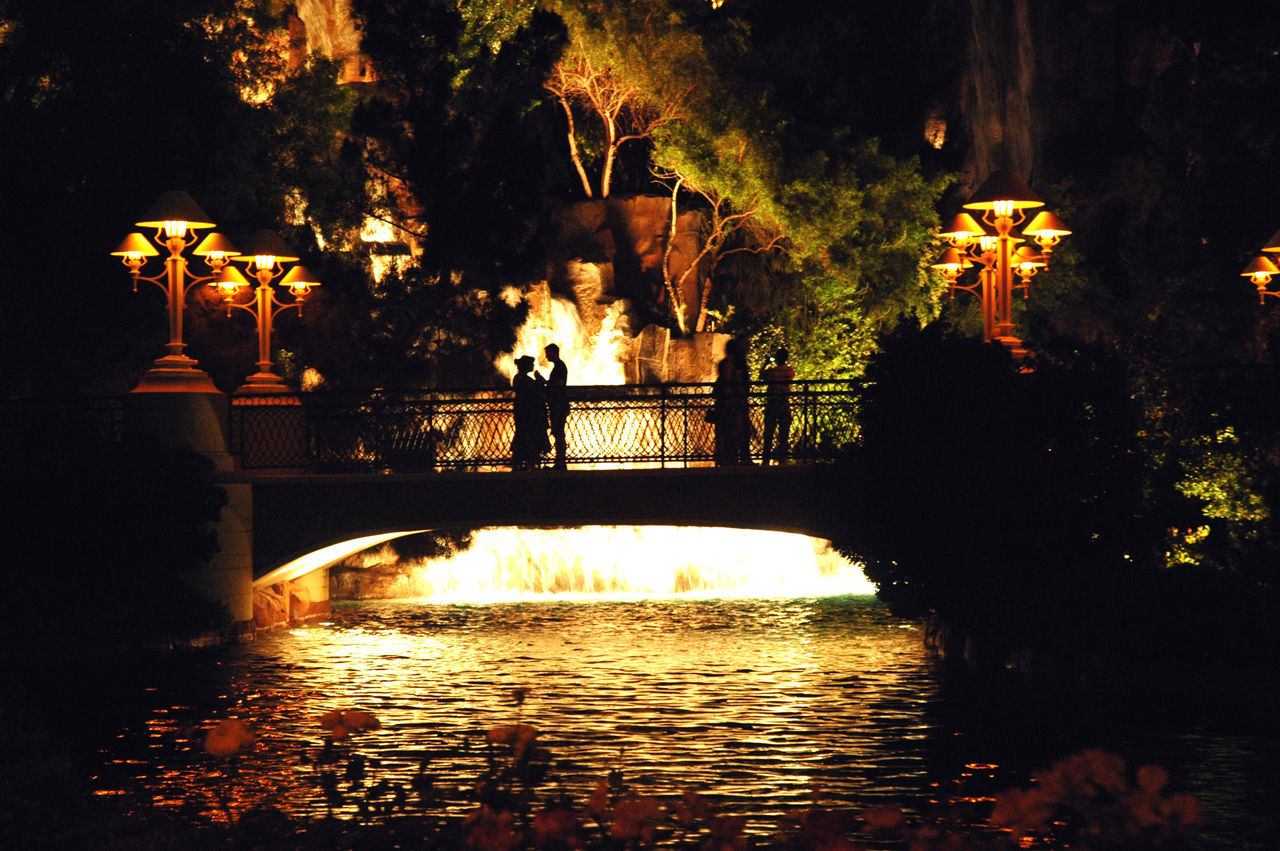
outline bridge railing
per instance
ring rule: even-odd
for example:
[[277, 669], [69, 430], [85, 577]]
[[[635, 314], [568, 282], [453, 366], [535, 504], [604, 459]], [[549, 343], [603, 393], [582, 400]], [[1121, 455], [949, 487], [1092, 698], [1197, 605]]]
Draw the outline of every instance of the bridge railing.
[[[231, 405], [231, 447], [245, 469], [297, 468], [330, 471], [502, 470], [510, 467], [514, 423], [512, 390], [442, 390], [407, 394], [358, 396], [325, 392], [233, 397]], [[715, 427], [707, 418], [713, 407], [712, 384], [569, 386], [570, 413], [565, 425], [570, 468], [613, 466], [655, 467], [704, 465], [715, 462]], [[792, 419], [785, 458], [793, 463], [829, 460], [856, 436], [856, 409], [862, 384], [848, 381], [796, 381], [789, 396]], [[763, 458], [765, 383], [752, 383], [746, 395], [751, 423], [750, 452], [754, 461]]]

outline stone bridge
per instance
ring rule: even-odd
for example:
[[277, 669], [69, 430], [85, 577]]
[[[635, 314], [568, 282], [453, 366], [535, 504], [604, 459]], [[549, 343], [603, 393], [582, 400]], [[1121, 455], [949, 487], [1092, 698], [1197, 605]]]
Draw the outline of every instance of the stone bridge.
[[[398, 469], [382, 455], [371, 455], [363, 442], [346, 453], [357, 462], [340, 472], [329, 472], [295, 456], [290, 465], [245, 467], [244, 434], [236, 435], [234, 405], [220, 393], [131, 393], [126, 404], [126, 426], [173, 445], [189, 445], [215, 461], [218, 481], [230, 498], [217, 527], [220, 549], [202, 579], [207, 593], [226, 604], [241, 633], [264, 625], [263, 608], [272, 608], [287, 621], [311, 618], [328, 611], [327, 568], [347, 556], [389, 539], [419, 531], [500, 526], [567, 527], [590, 525], [656, 525], [707, 526], [784, 531], [830, 538], [836, 519], [820, 495], [831, 493], [837, 469], [810, 452], [801, 464], [713, 466], [686, 443], [677, 458], [645, 459], [639, 469], [600, 468], [593, 459], [580, 457], [568, 470], [477, 472], [456, 464], [424, 472]], [[312, 443], [301, 437], [298, 403], [272, 403], [294, 425], [283, 443], [295, 455]], [[613, 441], [614, 463], [626, 465]]]

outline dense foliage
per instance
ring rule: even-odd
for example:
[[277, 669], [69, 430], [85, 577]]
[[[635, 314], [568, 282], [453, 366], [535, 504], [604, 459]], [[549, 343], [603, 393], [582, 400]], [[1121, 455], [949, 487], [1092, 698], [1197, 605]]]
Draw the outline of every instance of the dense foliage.
[[[189, 0], [161, 5], [130, 0], [101, 4], [7, 0], [0, 7], [0, 158], [4, 165], [4, 202], [0, 207], [0, 230], [7, 259], [0, 288], [4, 372], [0, 378], [4, 394], [127, 390], [164, 341], [163, 302], [153, 287], [131, 299], [122, 267], [107, 255], [154, 199], [165, 189], [184, 188], [234, 237], [260, 227], [273, 227], [303, 251], [343, 230], [362, 207], [363, 179], [346, 164], [343, 132], [353, 105], [351, 94], [336, 87], [333, 66], [319, 60], [289, 72], [284, 62], [282, 31], [269, 3], [252, 0]], [[210, 352], [198, 314], [190, 325], [191, 351], [199, 359]], [[288, 201], [301, 195], [308, 200], [302, 220], [290, 219]], [[240, 329], [244, 355], [251, 361], [253, 340]]]

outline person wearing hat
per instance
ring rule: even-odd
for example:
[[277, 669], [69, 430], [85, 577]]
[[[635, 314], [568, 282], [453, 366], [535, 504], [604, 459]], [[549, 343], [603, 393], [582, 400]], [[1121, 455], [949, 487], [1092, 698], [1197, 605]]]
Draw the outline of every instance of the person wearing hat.
[[527, 354], [515, 359], [516, 373], [512, 380], [514, 392], [514, 419], [515, 431], [512, 444], [512, 470], [537, 469], [540, 464], [540, 456], [549, 450], [547, 409], [543, 390], [545, 382], [542, 376], [533, 371], [535, 359]]

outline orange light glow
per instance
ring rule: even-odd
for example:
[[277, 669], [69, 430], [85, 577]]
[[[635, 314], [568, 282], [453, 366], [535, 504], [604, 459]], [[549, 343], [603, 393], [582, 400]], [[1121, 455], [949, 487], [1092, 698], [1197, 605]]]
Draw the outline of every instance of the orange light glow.
[[216, 280], [212, 285], [216, 287], [224, 300], [229, 302], [233, 297], [246, 288], [250, 286], [250, 282], [235, 267], [227, 266], [222, 268]]
[[962, 205], [965, 209], [978, 210], [990, 210], [998, 217], [1009, 217], [1017, 210], [1039, 207], [1043, 206], [1043, 202], [1023, 181], [1020, 177], [1008, 170], [1002, 170], [994, 173], [983, 183], [968, 202]]
[[280, 281], [281, 286], [287, 287], [297, 300], [301, 301], [308, 295], [313, 287], [320, 286], [320, 282], [303, 265], [294, 265]]
[[134, 232], [126, 236], [115, 250], [111, 252], [111, 256], [120, 256], [126, 265], [141, 263], [145, 257], [155, 256], [159, 253], [142, 234]]
[[1256, 285], [1264, 286], [1269, 283], [1273, 275], [1280, 273], [1280, 267], [1264, 256], [1256, 256], [1240, 274], [1248, 278]]
[[162, 230], [167, 238], [184, 238], [188, 228], [188, 222], [181, 220], [165, 220], [162, 226]]
[[[412, 565], [401, 594], [408, 598], [455, 603], [488, 603], [547, 598], [620, 600], [671, 597], [802, 597], [876, 593], [858, 566], [842, 558], [826, 541], [791, 533], [704, 527], [638, 526], [568, 528], [564, 529], [487, 528], [474, 531], [470, 548], [453, 556], [422, 560]], [[395, 555], [372, 550], [360, 562], [372, 567]]]
[[273, 570], [254, 581], [254, 587], [266, 587], [283, 581], [296, 579], [318, 569], [329, 566], [347, 557], [395, 538], [416, 533], [423, 530], [387, 533], [356, 538], [330, 545], [295, 559]]
[[214, 232], [204, 238], [193, 251], [195, 255], [204, 257], [211, 267], [220, 268], [232, 257], [238, 253], [236, 247], [222, 234]]
[[967, 213], [960, 213], [953, 217], [946, 228], [940, 234], [942, 238], [947, 240], [953, 245], [959, 246], [984, 235], [986, 230]]

